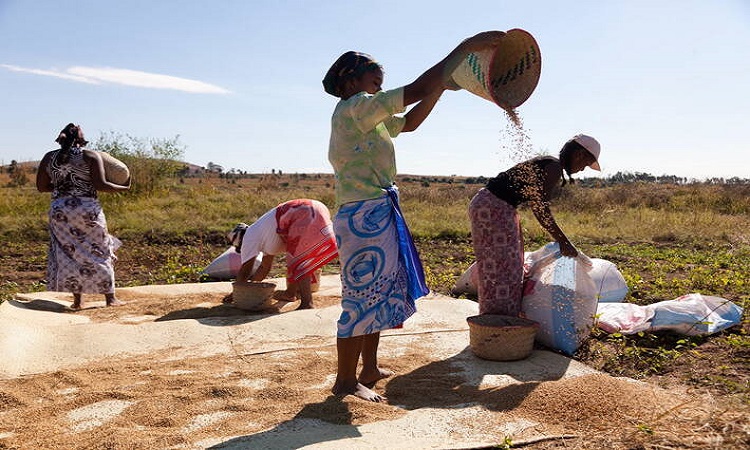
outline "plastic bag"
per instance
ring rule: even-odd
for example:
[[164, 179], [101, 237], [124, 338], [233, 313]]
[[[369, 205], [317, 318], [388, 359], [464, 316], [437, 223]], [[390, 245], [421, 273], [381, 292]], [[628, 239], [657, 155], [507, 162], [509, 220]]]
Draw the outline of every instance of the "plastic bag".
[[525, 269], [528, 269], [528, 277], [525, 284], [522, 308], [524, 317], [538, 322], [540, 326], [535, 340], [546, 346], [560, 351], [571, 356], [589, 335], [594, 322], [597, 305], [596, 287], [589, 273], [592, 268], [591, 260], [581, 253], [575, 258], [560, 256], [558, 243], [550, 243], [538, 250], [529, 254], [525, 263]]
[[476, 262], [473, 262], [463, 273], [457, 280], [451, 291], [452, 295], [459, 295], [464, 294], [475, 297], [478, 295], [478, 275], [476, 269]]
[[626, 282], [623, 276], [617, 268], [616, 265], [609, 261], [597, 258], [591, 258], [592, 269], [589, 273], [596, 287], [598, 302], [622, 302], [625, 298], [629, 290]]
[[[230, 280], [236, 278], [238, 272], [241, 266], [241, 258], [239, 253], [237, 253], [234, 246], [230, 247], [203, 269], [202, 273], [214, 279], [221, 280]], [[260, 266], [264, 254], [260, 251], [253, 265], [252, 273], [254, 274]]]
[[644, 331], [660, 331], [665, 330], [687, 335], [701, 335], [712, 334], [740, 323], [743, 309], [725, 298], [709, 296], [704, 296], [698, 293], [691, 293], [672, 300], [664, 301], [644, 306], [625, 303], [603, 303], [598, 305], [597, 312], [597, 326], [608, 333], [619, 332], [623, 334], [632, 334]]

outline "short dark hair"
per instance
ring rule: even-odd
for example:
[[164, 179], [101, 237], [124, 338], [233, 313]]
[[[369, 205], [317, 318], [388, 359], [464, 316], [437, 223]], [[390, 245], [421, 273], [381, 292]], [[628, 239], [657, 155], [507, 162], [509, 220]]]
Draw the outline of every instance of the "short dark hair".
[[61, 147], [63, 149], [67, 150], [74, 146], [82, 147], [87, 145], [88, 143], [83, 134], [81, 127], [73, 123], [69, 123], [60, 132], [55, 140]]
[[[572, 184], [574, 183], [574, 179], [572, 177], [570, 165], [571, 165], [571, 159], [573, 155], [576, 151], [583, 151], [589, 153], [588, 150], [575, 140], [569, 140], [564, 144], [559, 153], [559, 159], [562, 166], [564, 170], [568, 177], [568, 181]], [[563, 176], [563, 186], [567, 182]]]

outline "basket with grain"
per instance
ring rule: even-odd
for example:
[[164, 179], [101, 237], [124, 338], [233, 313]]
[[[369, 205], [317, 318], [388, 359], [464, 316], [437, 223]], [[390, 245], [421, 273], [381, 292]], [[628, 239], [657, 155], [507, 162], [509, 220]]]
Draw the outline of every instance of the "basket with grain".
[[523, 104], [530, 96], [537, 86], [541, 71], [541, 54], [537, 43], [531, 34], [520, 28], [507, 31], [496, 47], [470, 53], [455, 70], [452, 74], [452, 81], [465, 90], [495, 103], [506, 110], [511, 110]]
[[269, 307], [272, 301], [272, 296], [276, 287], [276, 283], [266, 282], [240, 282], [236, 281], [232, 283], [233, 289], [232, 297], [234, 306], [238, 308], [252, 311], [256, 311], [265, 309]]
[[535, 336], [540, 324], [531, 320], [510, 316], [485, 314], [467, 317], [470, 334], [470, 348], [475, 355], [483, 359], [498, 361], [511, 361], [524, 359], [532, 353]]
[[130, 177], [130, 173], [126, 164], [108, 153], [104, 152], [99, 152], [104, 166], [105, 175], [105, 179], [111, 183], [121, 185], [125, 185]]

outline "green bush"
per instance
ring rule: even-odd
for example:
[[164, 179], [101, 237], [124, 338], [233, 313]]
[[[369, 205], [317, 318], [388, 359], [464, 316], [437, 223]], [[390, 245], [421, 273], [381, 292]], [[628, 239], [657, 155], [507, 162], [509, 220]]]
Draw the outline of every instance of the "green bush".
[[127, 165], [131, 174], [131, 192], [135, 194], [151, 194], [162, 191], [171, 184], [175, 183], [177, 174], [185, 164], [178, 162], [183, 158], [184, 148], [179, 142], [179, 136], [169, 139], [143, 139], [110, 131], [101, 135], [91, 148], [101, 151], [106, 152], [119, 159]]

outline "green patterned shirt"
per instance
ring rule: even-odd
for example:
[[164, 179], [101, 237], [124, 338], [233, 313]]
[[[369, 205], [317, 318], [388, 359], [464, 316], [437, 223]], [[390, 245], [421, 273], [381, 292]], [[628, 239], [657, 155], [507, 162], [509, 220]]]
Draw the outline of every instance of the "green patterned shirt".
[[339, 102], [334, 110], [328, 158], [334, 169], [337, 207], [348, 202], [377, 198], [383, 195], [383, 190], [395, 183], [396, 170], [395, 155], [392, 139], [400, 133], [405, 123], [405, 117], [393, 115], [406, 111], [403, 102], [403, 87], [388, 91], [382, 91], [372, 94], [361, 92]]

